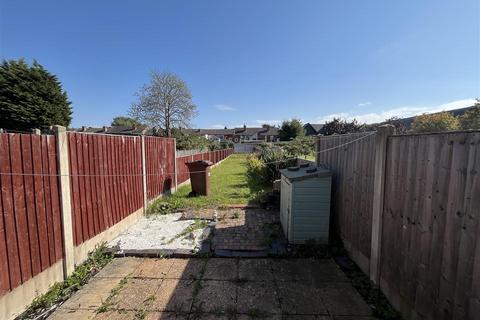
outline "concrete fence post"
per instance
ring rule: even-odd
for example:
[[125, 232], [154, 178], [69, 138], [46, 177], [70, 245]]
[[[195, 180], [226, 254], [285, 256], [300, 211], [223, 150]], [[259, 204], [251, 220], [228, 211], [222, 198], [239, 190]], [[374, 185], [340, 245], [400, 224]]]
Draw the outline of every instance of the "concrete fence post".
[[372, 216], [371, 246], [370, 267], [370, 278], [375, 284], [379, 284], [380, 270], [381, 248], [382, 226], [382, 220], [384, 204], [385, 177], [387, 148], [387, 143], [388, 137], [394, 134], [395, 128], [391, 125], [383, 125], [378, 127], [375, 144], [375, 155], [373, 201]]
[[74, 256], [73, 225], [72, 220], [71, 197], [69, 163], [68, 140], [66, 130], [66, 128], [62, 126], [52, 126], [56, 137], [58, 170], [59, 178], [59, 188], [62, 223], [63, 243], [64, 254], [63, 255], [63, 260], [64, 278], [66, 278], [73, 273], [75, 265]]
[[32, 134], [37, 135], [41, 135], [41, 130], [39, 129], [32, 129]]
[[146, 157], [146, 153], [145, 151], [146, 146], [145, 141], [145, 135], [141, 135], [141, 146], [142, 166], [142, 175], [143, 195], [143, 211], [145, 216], [147, 212], [148, 201], [147, 182]]

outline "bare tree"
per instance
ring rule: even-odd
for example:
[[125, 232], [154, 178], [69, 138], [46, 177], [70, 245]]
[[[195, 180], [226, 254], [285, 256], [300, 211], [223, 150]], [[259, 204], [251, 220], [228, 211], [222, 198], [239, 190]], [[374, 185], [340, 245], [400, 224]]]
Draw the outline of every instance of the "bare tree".
[[189, 89], [184, 81], [175, 74], [166, 72], [159, 73], [152, 71], [150, 83], [142, 87], [136, 94], [138, 101], [132, 104], [129, 113], [131, 116], [141, 122], [154, 127], [159, 127], [164, 129], [167, 136], [171, 136], [171, 129], [174, 127], [188, 127], [192, 118], [197, 114], [196, 107], [192, 102], [192, 96]]

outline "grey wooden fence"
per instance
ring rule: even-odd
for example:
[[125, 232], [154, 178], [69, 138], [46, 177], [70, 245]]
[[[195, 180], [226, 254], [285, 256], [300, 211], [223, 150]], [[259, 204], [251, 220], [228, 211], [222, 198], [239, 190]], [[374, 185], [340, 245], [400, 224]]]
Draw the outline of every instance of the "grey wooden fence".
[[[318, 154], [317, 163], [329, 165], [335, 173], [335, 184], [333, 213], [340, 234], [349, 246], [352, 257], [379, 285], [390, 301], [406, 319], [474, 319], [480, 311], [480, 131], [391, 136], [383, 140], [378, 134], [340, 148]], [[318, 140], [317, 147], [319, 152], [358, 138], [359, 134], [340, 137], [323, 137]], [[368, 248], [368, 230], [371, 230], [370, 254]], [[378, 165], [378, 158], [384, 158], [384, 167]], [[376, 217], [375, 206], [380, 207], [380, 214]], [[381, 150], [382, 140], [386, 149]], [[372, 190], [381, 190], [372, 195]]]

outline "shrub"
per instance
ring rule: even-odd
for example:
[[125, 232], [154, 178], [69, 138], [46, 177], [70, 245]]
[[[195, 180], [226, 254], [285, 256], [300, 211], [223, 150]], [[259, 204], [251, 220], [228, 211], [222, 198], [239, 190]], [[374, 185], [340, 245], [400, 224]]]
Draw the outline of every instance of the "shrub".
[[276, 146], [270, 146], [266, 144], [263, 144], [257, 147], [258, 153], [251, 155], [247, 158], [247, 175], [249, 179], [258, 180], [265, 184], [269, 184], [280, 177], [279, 170], [295, 165], [296, 161], [296, 158], [291, 156], [280, 147]]
[[480, 129], [480, 100], [477, 100], [477, 102], [474, 107], [466, 112], [461, 116], [459, 118], [459, 122], [462, 129], [467, 130], [476, 129]]
[[298, 137], [288, 143], [285, 143], [282, 147], [285, 152], [291, 157], [296, 157], [307, 156], [313, 154], [314, 150], [314, 139], [311, 137]]
[[415, 117], [410, 132], [415, 133], [441, 132], [444, 131], [459, 130], [459, 123], [457, 118], [448, 112], [439, 112], [441, 113], [429, 114], [425, 114]]

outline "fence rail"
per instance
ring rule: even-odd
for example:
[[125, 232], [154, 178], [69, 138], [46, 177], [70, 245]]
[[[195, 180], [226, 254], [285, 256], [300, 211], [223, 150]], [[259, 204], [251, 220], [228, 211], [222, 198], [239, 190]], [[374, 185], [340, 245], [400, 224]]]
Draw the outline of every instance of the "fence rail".
[[[317, 164], [330, 166], [334, 174], [334, 190], [332, 210], [338, 231], [345, 242], [352, 258], [377, 282], [392, 304], [401, 312], [405, 319], [474, 319], [480, 310], [480, 131], [432, 134], [388, 136], [378, 134], [326, 152], [321, 152], [362, 136], [362, 134], [319, 138], [317, 142]], [[372, 194], [373, 190], [380, 191], [381, 196]], [[382, 159], [386, 166], [378, 165]], [[380, 208], [377, 215], [375, 207]]]
[[188, 181], [188, 172], [184, 162], [191, 160], [208, 160], [217, 163], [232, 154], [232, 149], [207, 152], [176, 158], [175, 139], [155, 137], [127, 136], [66, 132], [62, 128], [54, 135], [45, 135], [10, 133], [0, 133], [0, 307], [0, 319], [9, 319], [20, 312], [38, 294], [45, 292], [52, 283], [72, 272], [73, 265], [81, 263], [87, 256], [87, 252], [100, 242], [111, 240], [140, 217], [146, 202], [176, 189], [176, 181], [183, 182]]

